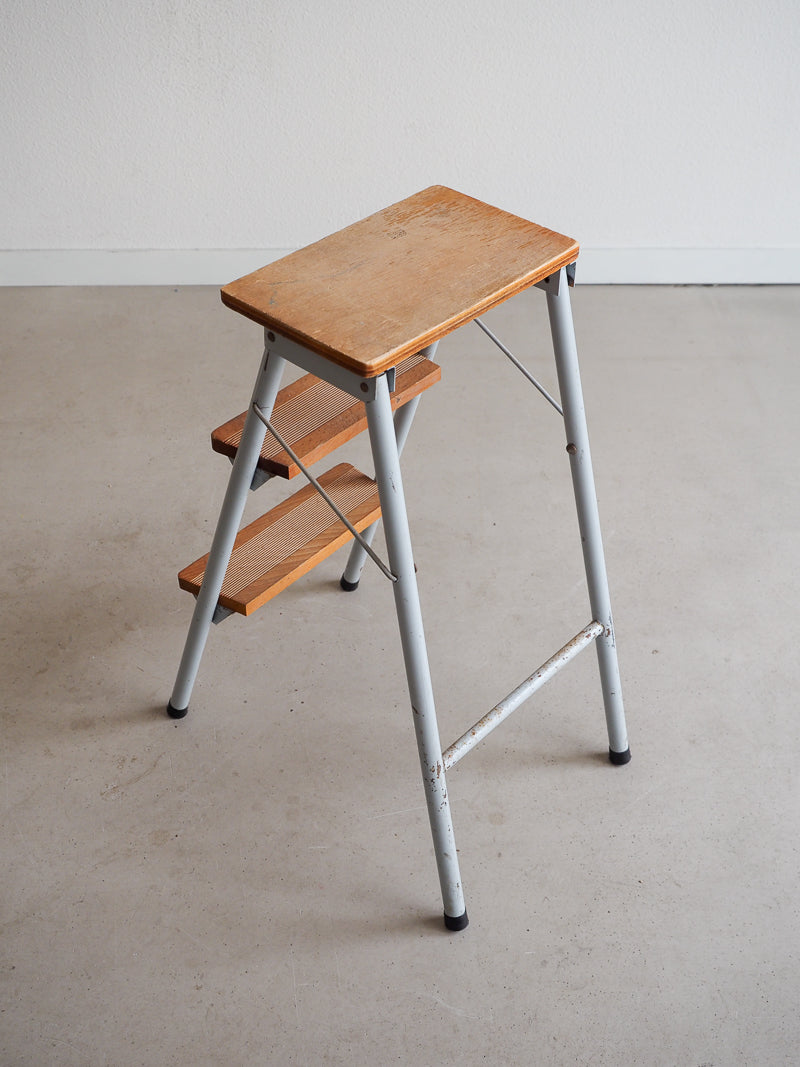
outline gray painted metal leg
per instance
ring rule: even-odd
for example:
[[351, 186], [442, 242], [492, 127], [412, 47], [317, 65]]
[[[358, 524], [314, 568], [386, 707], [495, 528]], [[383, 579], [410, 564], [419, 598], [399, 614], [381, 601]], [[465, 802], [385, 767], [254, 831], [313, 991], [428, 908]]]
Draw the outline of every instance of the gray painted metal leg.
[[393, 587], [424, 786], [443, 900], [446, 926], [450, 929], [462, 929], [468, 924], [447, 794], [443, 759], [437, 722], [400, 469], [398, 447], [392, 418], [390, 397], [386, 377], [378, 379], [375, 400], [367, 403], [366, 410], [379, 492], [390, 566], [397, 579]]
[[208, 562], [195, 607], [172, 695], [167, 710], [172, 718], [182, 718], [186, 713], [194, 684], [228, 564], [264, 439], [265, 427], [252, 411], [252, 400], [270, 415], [279, 387], [286, 360], [265, 350], [239, 446], [234, 462], [211, 548]]
[[[357, 542], [353, 543], [340, 583], [345, 591], [352, 591], [358, 586], [367, 557], [366, 550]], [[398, 454], [401, 454], [420, 400], [419, 396], [413, 398], [395, 412], [393, 421], [397, 445]], [[367, 543], [371, 545], [378, 528], [379, 522], [375, 522], [364, 531], [362, 536]]]
[[[395, 412], [394, 422], [398, 453], [402, 454], [409, 432], [421, 398], [417, 395]], [[340, 581], [343, 589], [353, 592], [358, 586], [366, 559], [366, 553], [361, 545], [355, 542], [352, 547], [344, 572]], [[370, 546], [378, 529], [378, 521], [366, 529], [362, 535]], [[428, 359], [433, 359], [438, 347], [438, 341], [420, 351]]]
[[566, 431], [567, 442], [591, 607], [593, 618], [604, 627], [596, 642], [612, 763], [627, 763], [630, 757], [608, 585], [577, 353], [566, 272], [562, 270], [559, 276], [550, 281], [547, 288], [547, 301]]

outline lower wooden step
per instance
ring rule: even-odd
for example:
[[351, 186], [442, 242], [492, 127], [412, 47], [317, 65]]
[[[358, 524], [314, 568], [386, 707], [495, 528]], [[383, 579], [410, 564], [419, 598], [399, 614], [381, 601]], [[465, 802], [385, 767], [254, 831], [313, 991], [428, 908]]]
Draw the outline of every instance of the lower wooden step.
[[[271, 420], [278, 431], [304, 464], [308, 465], [318, 460], [366, 429], [365, 405], [348, 394], [308, 373], [280, 391], [277, 397]], [[441, 379], [441, 368], [418, 353], [398, 365], [395, 390], [391, 397], [393, 410], [402, 405]], [[273, 476], [293, 478], [300, 469], [267, 431], [258, 466]], [[242, 413], [213, 431], [211, 437], [212, 449], [231, 458], [235, 457], [242, 435], [246, 413]]]
[[[218, 603], [230, 611], [248, 616], [350, 540], [353, 536], [314, 488], [308, 485], [244, 528], [237, 536]], [[349, 464], [343, 463], [324, 474], [318, 480], [359, 533], [381, 516], [376, 483]], [[208, 558], [208, 554], [182, 570], [178, 577], [180, 587], [197, 595], [201, 586]]]

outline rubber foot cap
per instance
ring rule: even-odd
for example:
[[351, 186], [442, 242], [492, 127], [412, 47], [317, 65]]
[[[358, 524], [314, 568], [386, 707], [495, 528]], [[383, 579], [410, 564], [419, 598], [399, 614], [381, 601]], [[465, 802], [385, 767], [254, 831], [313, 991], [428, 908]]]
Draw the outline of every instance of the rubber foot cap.
[[188, 706], [183, 709], [176, 709], [170, 701], [167, 706], [167, 712], [169, 716], [174, 719], [180, 719], [186, 716], [188, 711]]
[[445, 926], [448, 930], [456, 932], [460, 931], [466, 928], [469, 922], [466, 910], [461, 916], [454, 917], [444, 914], [444, 920]]
[[631, 753], [629, 748], [622, 752], [616, 752], [612, 750], [609, 750], [609, 757], [612, 764], [617, 765], [624, 765], [631, 761]]
[[343, 590], [348, 592], [355, 591], [358, 587], [359, 581], [353, 582], [349, 582], [343, 575], [340, 579], [340, 585]]

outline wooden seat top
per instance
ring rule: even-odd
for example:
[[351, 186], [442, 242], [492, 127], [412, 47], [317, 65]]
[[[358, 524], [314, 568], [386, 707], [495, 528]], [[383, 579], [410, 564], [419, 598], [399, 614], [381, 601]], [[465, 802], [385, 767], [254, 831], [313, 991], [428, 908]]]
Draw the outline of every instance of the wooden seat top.
[[221, 289], [222, 303], [363, 377], [375, 377], [410, 355], [576, 260], [580, 246], [571, 239], [443, 186], [433, 186], [233, 282]]

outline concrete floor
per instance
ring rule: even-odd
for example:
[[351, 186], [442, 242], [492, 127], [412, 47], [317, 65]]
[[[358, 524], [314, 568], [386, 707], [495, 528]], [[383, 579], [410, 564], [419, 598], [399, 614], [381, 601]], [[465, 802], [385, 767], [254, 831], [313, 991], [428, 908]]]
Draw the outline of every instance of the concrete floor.
[[[0, 290], [3, 358], [3, 772], [0, 1063], [16, 1067], [297, 1064], [795, 1065], [800, 1045], [797, 653], [798, 430], [800, 289], [794, 288], [596, 288], [575, 289], [574, 302], [633, 752], [628, 767], [609, 765], [594, 651], [582, 655], [451, 773], [449, 783], [471, 924], [463, 934], [445, 933], [389, 587], [373, 567], [355, 595], [340, 592], [341, 552], [248, 620], [233, 618], [213, 630], [187, 719], [176, 723], [164, 716], [193, 601], [177, 588], [176, 570], [207, 550], [229, 465], [208, 448], [208, 431], [244, 407], [260, 355], [259, 329], [221, 306], [213, 289]], [[467, 327], [439, 348], [444, 380], [424, 398], [405, 457], [405, 475], [443, 739], [447, 744], [589, 620], [560, 419], [474, 327]], [[545, 383], [554, 383], [542, 294], [533, 291], [496, 310], [488, 319]], [[286, 488], [271, 483], [252, 497], [249, 517], [271, 506]], [[344, 453], [371, 468], [361, 440]]]

